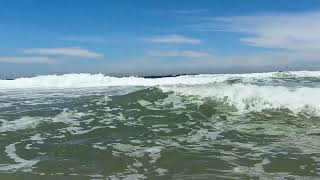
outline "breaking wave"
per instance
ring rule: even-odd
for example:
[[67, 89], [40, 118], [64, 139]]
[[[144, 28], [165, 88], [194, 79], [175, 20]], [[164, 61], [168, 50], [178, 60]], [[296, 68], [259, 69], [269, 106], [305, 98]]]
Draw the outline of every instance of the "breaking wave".
[[316, 114], [320, 114], [320, 71], [292, 71], [290, 72], [276, 72], [262, 73], [238, 74], [186, 75], [175, 77], [152, 78], [134, 77], [112, 77], [101, 74], [76, 74], [54, 75], [40, 76], [29, 78], [20, 78], [13, 80], [0, 80], [0, 89], [4, 90], [9, 89], [14, 89], [19, 90], [28, 88], [43, 89], [60, 88], [64, 89], [69, 88], [95, 88], [116, 86], [125, 87], [131, 86], [158, 87], [164, 91], [177, 93], [189, 96], [196, 96], [204, 98], [212, 98], [232, 105], [241, 110], [250, 110], [259, 111], [265, 109], [274, 109], [272, 108], [288, 109], [294, 112], [308, 111]]
[[232, 85], [226, 84], [216, 84], [214, 87], [210, 86], [189, 86], [161, 87], [162, 91], [170, 91], [184, 95], [190, 96], [198, 96], [202, 98], [211, 98], [235, 106], [239, 110], [260, 111], [264, 109], [288, 109], [294, 113], [305, 112], [317, 115], [320, 115], [320, 88], [313, 88], [303, 87], [291, 89], [287, 87], [281, 86], [273, 87], [275, 86], [261, 86], [255, 85], [233, 84]]
[[20, 78], [12, 80], [0, 80], [0, 88], [3, 89], [31, 88], [78, 88], [97, 87], [120, 86], [147, 86], [176, 85], [180, 84], [187, 85], [193, 85], [213, 83], [224, 82], [229, 80], [240, 79], [245, 82], [249, 82], [257, 80], [264, 80], [266, 81], [274, 79], [288, 79], [288, 77], [293, 78], [306, 78], [310, 77], [316, 78], [320, 78], [320, 71], [294, 71], [290, 72], [276, 72], [260, 73], [238, 74], [214, 74], [186, 75], [175, 77], [168, 77], [149, 79], [151, 78], [135, 77], [116, 77], [106, 76], [102, 74], [87, 74], [85, 73], [75, 74], [53, 75], [39, 76], [28, 78]]

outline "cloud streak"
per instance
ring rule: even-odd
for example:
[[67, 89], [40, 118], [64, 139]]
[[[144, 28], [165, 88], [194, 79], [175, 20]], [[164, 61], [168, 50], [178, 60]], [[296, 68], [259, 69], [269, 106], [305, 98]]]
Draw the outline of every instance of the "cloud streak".
[[[101, 66], [102, 70], [112, 73], [116, 73], [121, 72], [128, 75], [147, 75], [145, 74], [153, 75], [157, 74], [161, 75], [173, 74], [196, 73], [238, 73], [274, 71], [304, 70], [314, 70], [319, 69], [320, 63], [316, 57], [310, 56], [307, 63], [303, 56], [299, 53], [285, 52], [272, 52], [259, 52], [242, 55], [212, 55], [208, 57], [194, 58], [184, 58], [183, 61], [175, 61], [175, 57], [171, 60], [163, 58], [163, 56], [158, 58], [157, 56], [153, 57], [148, 56], [138, 59], [134, 59], [129, 62], [118, 62], [114, 64], [106, 64]], [[162, 55], [177, 55], [174, 53], [170, 53], [166, 54], [162, 51]]]
[[203, 42], [202, 40], [194, 38], [184, 36], [175, 34], [171, 35], [156, 36], [152, 37], [143, 39], [147, 42], [152, 43], [175, 44], [202, 44]]
[[65, 36], [67, 37], [63, 37], [62, 40], [67, 41], [77, 42], [84, 43], [106, 43], [109, 41], [106, 38], [97, 36]]
[[176, 57], [193, 58], [201, 58], [213, 56], [210, 53], [201, 51], [194, 51], [190, 50], [180, 51], [160, 51], [152, 50], [147, 52], [147, 56], [156, 57]]
[[68, 47], [64, 48], [39, 48], [27, 49], [23, 50], [24, 53], [38, 55], [47, 55], [64, 56], [80, 57], [85, 58], [98, 58], [102, 57], [102, 55], [92, 51], [85, 49], [77, 47]]
[[240, 16], [232, 17], [208, 18], [202, 19], [201, 23], [190, 26], [195, 30], [202, 31], [222, 31], [242, 33], [245, 37], [239, 39], [244, 43], [251, 46], [267, 48], [271, 48], [309, 53], [318, 51], [320, 56], [320, 21], [316, 21], [320, 18], [320, 12], [311, 12], [313, 13], [289, 14], [265, 15]]
[[210, 11], [207, 9], [185, 9], [183, 10], [179, 9], [181, 10], [171, 10], [167, 12], [171, 13], [180, 14], [186, 15], [191, 14], [191, 15], [204, 13], [208, 13]]
[[0, 57], [0, 62], [13, 63], [55, 63], [56, 61], [56, 59], [54, 59], [46, 57], [17, 57], [14, 56], [10, 57]]

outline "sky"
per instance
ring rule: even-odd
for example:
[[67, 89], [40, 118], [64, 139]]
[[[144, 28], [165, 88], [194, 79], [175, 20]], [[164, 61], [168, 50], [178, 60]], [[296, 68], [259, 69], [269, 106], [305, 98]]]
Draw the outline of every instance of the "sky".
[[30, 0], [26, 1], [16, 0], [0, 0], [0, 78], [46, 74], [81, 73], [101, 73], [113, 75], [155, 75], [213, 73], [236, 73], [295, 70], [320, 70], [320, 0], [314, 0], [208, 0], [124, 0], [120, 1], [112, 0]]

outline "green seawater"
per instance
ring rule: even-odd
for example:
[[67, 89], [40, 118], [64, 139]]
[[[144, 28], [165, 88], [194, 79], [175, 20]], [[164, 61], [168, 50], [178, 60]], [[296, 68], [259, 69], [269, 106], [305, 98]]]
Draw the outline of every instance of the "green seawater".
[[320, 179], [320, 116], [313, 111], [302, 111], [294, 112], [289, 108], [267, 108], [256, 110], [251, 110], [252, 103], [247, 103], [247, 107], [241, 110], [234, 104], [227, 103], [227, 97], [219, 100], [214, 98], [178, 93], [174, 91], [166, 91], [157, 87], [143, 87], [119, 87], [64, 89], [21, 89], [0, 91], [0, 179], [32, 179], [140, 179]]

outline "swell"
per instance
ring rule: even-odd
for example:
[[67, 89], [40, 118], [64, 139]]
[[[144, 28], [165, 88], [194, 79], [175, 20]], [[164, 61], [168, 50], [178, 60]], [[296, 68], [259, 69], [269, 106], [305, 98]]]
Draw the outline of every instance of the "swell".
[[295, 113], [305, 113], [320, 116], [320, 88], [312, 88], [306, 87], [292, 88], [281, 86], [263, 86], [243, 84], [216, 84], [214, 85], [184, 86], [167, 86], [159, 87], [165, 92], [171, 92], [187, 96], [194, 96], [199, 97], [203, 100], [209, 98], [223, 103], [229, 105], [236, 107], [239, 111], [261, 111], [267, 109], [287, 109]]
[[[39, 76], [30, 78], [21, 78], [13, 80], [0, 80], [0, 88], [4, 93], [6, 89], [17, 89], [17, 91], [29, 88], [43, 89], [60, 88], [64, 89], [81, 88], [120, 87], [124, 89], [135, 86], [153, 87], [157, 87], [166, 92], [171, 92], [186, 96], [196, 96], [202, 98], [208, 98], [216, 100], [235, 107], [241, 111], [260, 111], [264, 109], [288, 109], [295, 113], [306, 112], [310, 114], [320, 115], [320, 85], [318, 81], [311, 81], [315, 79], [320, 81], [320, 71], [303, 71], [297, 72], [277, 72], [263, 73], [241, 74], [226, 74], [204, 75], [186, 75], [175, 77], [168, 77], [151, 79], [139, 77], [122, 77], [122, 78], [106, 76], [102, 74], [74, 74]], [[314, 86], [307, 86], [297, 80], [309, 77], [310, 83]], [[272, 82], [274, 79], [281, 80], [276, 86]], [[298, 82], [294, 87], [290, 82]], [[89, 89], [85, 91], [91, 92], [92, 90]]]
[[102, 74], [84, 74], [86, 73], [75, 74], [53, 75], [39, 76], [28, 78], [20, 78], [12, 80], [0, 80], [0, 89], [12, 89], [35, 88], [76, 88], [97, 87], [120, 86], [150, 86], [173, 85], [181, 84], [186, 85], [194, 85], [212, 83], [224, 82], [236, 80], [240, 80], [243, 82], [250, 83], [260, 81], [267, 82], [274, 79], [282, 79], [284, 82], [289, 80], [295, 80], [301, 78], [313, 78], [320, 79], [320, 71], [294, 71], [290, 72], [277, 72], [261, 73], [239, 74], [227, 74], [195, 75], [186, 75], [175, 77], [168, 77], [149, 79], [151, 78], [135, 77], [116, 77], [106, 76]]

